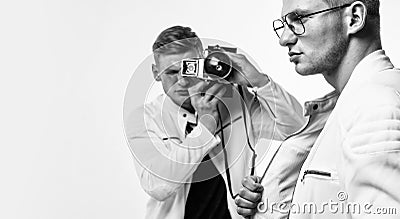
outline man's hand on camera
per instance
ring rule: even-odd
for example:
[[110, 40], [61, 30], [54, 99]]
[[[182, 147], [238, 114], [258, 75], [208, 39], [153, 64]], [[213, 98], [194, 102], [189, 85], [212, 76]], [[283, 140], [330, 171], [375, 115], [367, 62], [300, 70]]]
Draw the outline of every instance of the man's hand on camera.
[[240, 54], [225, 52], [229, 56], [233, 63], [234, 71], [230, 74], [232, 74], [229, 79], [230, 82], [237, 83], [237, 84], [249, 87], [262, 87], [266, 85], [269, 81], [268, 77], [264, 74], [260, 73], [253, 64], [251, 64], [247, 57], [242, 54]]
[[259, 203], [262, 197], [263, 187], [259, 182], [260, 181], [260, 177], [256, 176], [246, 176], [242, 181], [242, 186], [243, 186], [240, 190], [238, 195], [235, 199], [235, 202], [237, 206], [237, 211], [241, 216], [246, 217], [254, 215], [256, 212], [258, 203]]
[[188, 89], [190, 96], [192, 105], [196, 111], [198, 115], [199, 120], [213, 135], [215, 132], [218, 124], [219, 118], [218, 112], [217, 108], [220, 101], [226, 90], [223, 84], [212, 82], [208, 82], [201, 80], [197, 79], [198, 83], [197, 83]]

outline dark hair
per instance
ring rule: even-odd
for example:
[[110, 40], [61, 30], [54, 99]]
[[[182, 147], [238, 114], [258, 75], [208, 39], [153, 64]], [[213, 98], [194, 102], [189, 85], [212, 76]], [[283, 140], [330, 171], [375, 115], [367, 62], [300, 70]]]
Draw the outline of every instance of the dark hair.
[[[380, 2], [379, 0], [358, 0], [364, 3], [366, 5], [367, 9], [368, 16], [374, 17], [378, 17], [380, 16], [379, 12]], [[332, 7], [355, 2], [354, 0], [323, 0], [331, 7]]]
[[168, 28], [161, 32], [155, 41], [153, 45], [153, 52], [155, 55], [162, 54], [169, 54], [173, 53], [182, 52], [192, 49], [196, 49], [202, 52], [202, 44], [198, 36], [189, 27], [177, 26], [172, 27]]
[[[364, 3], [367, 9], [367, 23], [369, 23], [365, 29], [368, 31], [371, 31], [372, 34], [377, 37], [380, 38], [380, 14], [379, 10], [380, 4], [380, 0], [357, 0]], [[331, 7], [333, 7], [346, 4], [355, 2], [355, 0], [323, 0]]]

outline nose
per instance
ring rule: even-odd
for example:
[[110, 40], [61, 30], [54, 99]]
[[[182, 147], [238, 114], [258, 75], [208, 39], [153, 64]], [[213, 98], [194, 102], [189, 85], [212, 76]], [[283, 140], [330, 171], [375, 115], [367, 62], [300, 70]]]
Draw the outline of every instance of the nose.
[[177, 83], [182, 87], [188, 87], [190, 84], [190, 79], [186, 77], [183, 77], [179, 72], [178, 74], [178, 79]]
[[297, 37], [293, 32], [288, 26], [286, 23], [284, 26], [284, 30], [282, 34], [282, 35], [279, 40], [279, 44], [284, 47], [286, 46], [292, 45], [296, 43], [298, 38]]

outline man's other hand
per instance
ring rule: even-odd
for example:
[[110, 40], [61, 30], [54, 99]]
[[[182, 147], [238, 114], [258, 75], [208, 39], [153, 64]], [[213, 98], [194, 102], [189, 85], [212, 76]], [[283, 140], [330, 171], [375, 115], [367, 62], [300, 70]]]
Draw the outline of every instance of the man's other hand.
[[244, 217], [248, 217], [254, 215], [256, 212], [258, 203], [259, 203], [262, 197], [263, 187], [259, 182], [260, 182], [260, 177], [256, 176], [246, 176], [242, 181], [242, 186], [243, 186], [240, 190], [238, 195], [235, 199], [235, 203], [237, 206], [237, 210], [238, 214]]
[[229, 81], [243, 86], [252, 87], [262, 87], [266, 85], [269, 81], [269, 78], [264, 74], [260, 73], [254, 65], [249, 61], [245, 55], [241, 54], [231, 53], [227, 52], [225, 53], [229, 56], [233, 63], [233, 67], [234, 69], [230, 76], [229, 77]]

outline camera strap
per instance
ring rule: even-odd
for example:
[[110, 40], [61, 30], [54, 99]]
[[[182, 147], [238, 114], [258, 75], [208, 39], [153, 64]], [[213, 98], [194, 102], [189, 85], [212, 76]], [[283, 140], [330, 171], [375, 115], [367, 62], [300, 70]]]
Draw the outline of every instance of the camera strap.
[[244, 125], [246, 133], [246, 137], [248, 146], [252, 152], [253, 153], [252, 158], [251, 170], [250, 175], [252, 175], [254, 174], [255, 164], [255, 160], [257, 156], [257, 155], [250, 142], [249, 137], [247, 125], [246, 114], [246, 108], [244, 104], [244, 97], [245, 99], [243, 92], [243, 87], [240, 85], [238, 85], [238, 91], [242, 99], [240, 102], [241, 104], [242, 111], [244, 123]]
[[[252, 163], [251, 168], [250, 175], [254, 175], [255, 164], [255, 160], [257, 156], [257, 155], [250, 142], [247, 125], [246, 112], [245, 110], [246, 108], [244, 104], [244, 97], [243, 90], [242, 86], [238, 85], [238, 91], [241, 97], [241, 100], [240, 100], [243, 118], [246, 135], [246, 138], [248, 146], [252, 152]], [[223, 151], [224, 157], [224, 161], [226, 172], [227, 182], [230, 194], [233, 200], [234, 199], [239, 195], [237, 194], [233, 195], [232, 186], [229, 168], [228, 160], [224, 138], [223, 128], [221, 128], [221, 143]], [[219, 108], [217, 105], [217, 109], [219, 117], [219, 121], [222, 127], [222, 119]]]

